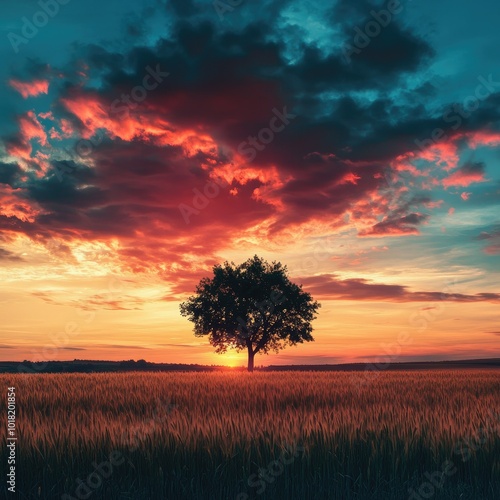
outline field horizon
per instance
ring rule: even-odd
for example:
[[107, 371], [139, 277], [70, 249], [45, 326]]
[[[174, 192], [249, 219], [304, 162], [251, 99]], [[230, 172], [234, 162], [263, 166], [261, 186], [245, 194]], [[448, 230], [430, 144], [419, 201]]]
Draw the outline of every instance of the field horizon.
[[[109, 360], [94, 360], [74, 359], [74, 360], [33, 362], [28, 360], [20, 361], [0, 361], [0, 373], [79, 373], [92, 372], [167, 371], [248, 371], [245, 366], [210, 365], [178, 363], [166, 363], [148, 362], [142, 359], [113, 361]], [[479, 359], [443, 360], [436, 361], [386, 362], [382, 360], [375, 362], [344, 363], [338, 364], [295, 364], [273, 365], [255, 365], [255, 371], [369, 371], [373, 372], [394, 370], [449, 369], [500, 368], [500, 358], [483, 358]]]

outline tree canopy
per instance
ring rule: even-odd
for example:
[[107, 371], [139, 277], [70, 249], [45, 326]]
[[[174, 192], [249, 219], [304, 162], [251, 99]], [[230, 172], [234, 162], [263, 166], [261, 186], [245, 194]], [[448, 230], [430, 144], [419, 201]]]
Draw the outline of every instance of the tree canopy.
[[209, 336], [209, 341], [216, 349], [216, 353], [223, 353], [232, 347], [238, 351], [246, 349], [248, 353], [248, 370], [253, 371], [255, 354], [260, 353], [277, 352], [287, 346], [313, 340], [311, 322], [316, 318], [315, 314], [321, 305], [301, 288], [289, 280], [287, 267], [276, 261], [269, 263], [256, 255], [240, 265], [227, 262], [213, 267], [213, 277], [204, 277], [196, 287], [196, 293], [180, 305], [181, 314], [194, 323], [194, 332], [196, 336]]

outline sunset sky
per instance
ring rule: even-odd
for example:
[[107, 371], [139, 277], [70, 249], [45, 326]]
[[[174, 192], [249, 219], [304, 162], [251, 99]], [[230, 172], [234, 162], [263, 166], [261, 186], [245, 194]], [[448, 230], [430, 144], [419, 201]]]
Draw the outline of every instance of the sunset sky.
[[[253, 2], [176, 0], [133, 2], [129, 0], [47, 2], [47, 15], [38, 2], [20, 0], [2, 4], [0, 26], [0, 351], [2, 360], [145, 359], [149, 361], [236, 365], [245, 363], [245, 354], [216, 355], [206, 339], [194, 337], [191, 324], [179, 314], [179, 305], [215, 264], [228, 260], [239, 263], [256, 254], [288, 265], [290, 276], [322, 304], [313, 334], [316, 341], [267, 356], [257, 355], [256, 364], [369, 362], [391, 351], [393, 361], [500, 357], [500, 150], [499, 3], [473, 9], [463, 0], [449, 4], [426, 0], [378, 2], [338, 0], [332, 2], [287, 0]], [[407, 332], [408, 341], [398, 346], [400, 332]]]

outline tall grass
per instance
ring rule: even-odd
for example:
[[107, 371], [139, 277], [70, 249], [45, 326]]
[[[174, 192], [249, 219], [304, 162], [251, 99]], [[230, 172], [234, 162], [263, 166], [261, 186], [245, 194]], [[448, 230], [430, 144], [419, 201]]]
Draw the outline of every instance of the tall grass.
[[[500, 499], [500, 418], [500, 372], [494, 370], [432, 371], [380, 373], [373, 383], [356, 389], [350, 372], [168, 373], [0, 375], [1, 387], [16, 386], [18, 439], [17, 483], [21, 498], [59, 498], [65, 493], [76, 498], [77, 478], [85, 482], [94, 466], [108, 459], [111, 452], [117, 451], [125, 459], [99, 487], [91, 490], [90, 499], [223, 499], [248, 498], [271, 499], [407, 499], [409, 487], [416, 489], [426, 480], [424, 473], [439, 470], [447, 459], [457, 468], [434, 493], [434, 499]], [[254, 475], [280, 457], [287, 444], [305, 447], [276, 477], [268, 476], [263, 493], [258, 495]], [[464, 439], [477, 448], [464, 461]], [[2, 446], [0, 461], [3, 468], [7, 461], [6, 448]], [[5, 444], [6, 425], [0, 426], [0, 437]], [[2, 396], [2, 414], [7, 400]], [[479, 441], [481, 429], [488, 430]], [[4, 481], [0, 492], [7, 494]]]

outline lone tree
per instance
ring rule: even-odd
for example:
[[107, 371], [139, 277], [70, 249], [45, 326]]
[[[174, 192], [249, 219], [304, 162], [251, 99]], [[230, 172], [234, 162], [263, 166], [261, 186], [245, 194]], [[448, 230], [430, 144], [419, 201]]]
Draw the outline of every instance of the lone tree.
[[312, 299], [311, 295], [289, 280], [287, 268], [278, 262], [269, 263], [256, 255], [237, 267], [233, 262], [214, 266], [212, 278], [203, 278], [197, 286], [195, 295], [190, 297], [180, 305], [181, 314], [194, 323], [194, 332], [196, 336], [209, 335], [210, 344], [215, 347], [217, 353], [225, 353], [229, 347], [238, 351], [246, 349], [248, 353], [248, 371], [252, 373], [254, 366], [254, 357], [258, 352], [267, 353], [271, 350], [277, 353], [286, 346], [313, 340], [311, 323], [314, 319], [320, 304]]

